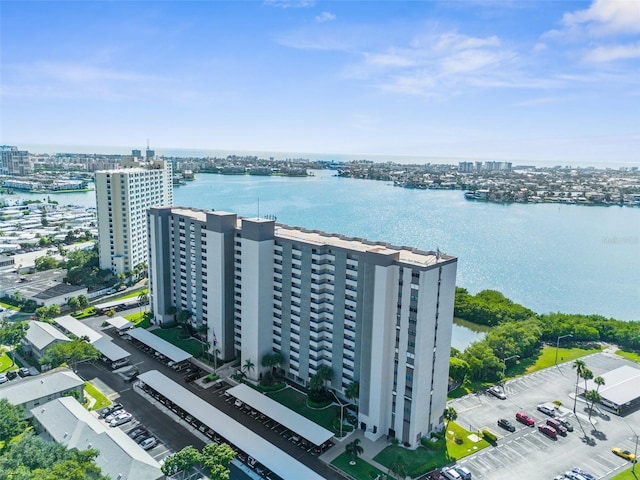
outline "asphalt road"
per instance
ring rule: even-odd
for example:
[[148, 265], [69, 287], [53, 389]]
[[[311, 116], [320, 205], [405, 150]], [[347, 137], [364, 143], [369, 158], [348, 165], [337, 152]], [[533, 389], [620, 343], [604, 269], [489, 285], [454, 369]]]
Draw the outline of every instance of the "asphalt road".
[[[478, 431], [487, 428], [499, 435], [497, 445], [484, 449], [461, 460], [459, 464], [467, 467], [477, 480], [504, 480], [508, 479], [549, 480], [575, 467], [579, 467], [601, 479], [607, 479], [632, 465], [611, 452], [611, 447], [619, 447], [633, 451], [636, 447], [636, 437], [634, 431], [640, 433], [640, 410], [621, 418], [604, 410], [596, 411], [589, 421], [587, 406], [582, 401], [577, 402], [576, 417], [573, 412], [573, 397], [576, 375], [569, 362], [509, 381], [505, 385], [506, 400], [501, 400], [486, 393], [477, 393], [449, 402], [458, 412], [457, 423], [471, 431]], [[561, 400], [560, 414], [573, 424], [574, 431], [553, 440], [538, 431], [537, 425], [545, 422], [548, 417], [535, 409], [537, 404]], [[583, 358], [588, 368], [597, 376], [624, 365], [639, 366], [620, 357], [605, 353], [598, 353]], [[514, 420], [516, 411], [524, 411], [536, 420], [534, 427], [528, 427]], [[498, 418], [507, 418], [517, 427], [513, 434], [497, 426]]]
[[[141, 373], [151, 370], [157, 370], [186, 388], [237, 421], [241, 423], [274, 445], [327, 479], [342, 478], [315, 456], [290, 441], [282, 433], [282, 428], [271, 428], [234, 406], [224, 394], [225, 388], [216, 389], [212, 388], [203, 389], [194, 383], [185, 383], [182, 375], [146, 353], [138, 349], [132, 344], [115, 333], [115, 329], [103, 329], [101, 326], [106, 317], [102, 316], [83, 320], [91, 327], [112, 338], [113, 342], [131, 353], [131, 363], [137, 367]], [[203, 441], [170, 417], [159, 413], [158, 409], [133, 390], [132, 385], [101, 362], [79, 365], [77, 369], [79, 376], [95, 384], [113, 401], [118, 401], [143, 425], [159, 438], [162, 444], [149, 452], [158, 460], [172, 452], [178, 451], [189, 444], [199, 449], [204, 445]], [[138, 423], [135, 422], [122, 427], [126, 432]], [[129, 312], [119, 312], [119, 316]], [[135, 308], [131, 312], [140, 310]]]

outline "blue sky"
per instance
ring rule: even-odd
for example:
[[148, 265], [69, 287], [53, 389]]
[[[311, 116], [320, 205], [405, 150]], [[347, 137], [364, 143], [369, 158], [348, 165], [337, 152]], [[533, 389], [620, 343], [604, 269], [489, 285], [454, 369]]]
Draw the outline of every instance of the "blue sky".
[[0, 143], [22, 146], [45, 145], [97, 145], [115, 149], [144, 148], [147, 138], [158, 152], [172, 148], [347, 154], [361, 159], [369, 155], [417, 156], [432, 159], [488, 159], [563, 163], [640, 164], [640, 2], [635, 0], [555, 1], [496, 1], [492, 0], [341, 2], [267, 0], [263, 2], [171, 1], [40, 2], [3, 0], [0, 4], [1, 30]]

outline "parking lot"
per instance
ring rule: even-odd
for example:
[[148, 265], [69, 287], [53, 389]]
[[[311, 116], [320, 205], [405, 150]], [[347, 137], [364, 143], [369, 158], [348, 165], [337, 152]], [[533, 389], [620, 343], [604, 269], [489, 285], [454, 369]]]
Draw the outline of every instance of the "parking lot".
[[[640, 410], [620, 417], [601, 409], [595, 409], [590, 421], [586, 404], [578, 399], [575, 417], [573, 410], [576, 373], [569, 362], [504, 383], [505, 400], [483, 392], [470, 395], [448, 402], [458, 413], [457, 423], [473, 432], [487, 428], [499, 436], [497, 444], [464, 458], [458, 463], [468, 468], [476, 479], [493, 480], [520, 478], [530, 480], [552, 479], [556, 476], [575, 467], [580, 467], [600, 479], [607, 479], [632, 465], [627, 461], [614, 455], [611, 450], [614, 446], [633, 451], [637, 448], [635, 432], [640, 433]], [[536, 405], [556, 401], [562, 402], [557, 415], [570, 421], [575, 430], [554, 440], [538, 431], [538, 425], [550, 418], [536, 409]], [[582, 358], [596, 376], [626, 364], [639, 368], [635, 364], [612, 354], [598, 353]], [[535, 422], [533, 428], [515, 420], [515, 414], [519, 411], [525, 411]], [[510, 432], [498, 426], [496, 421], [501, 418], [507, 418], [516, 428], [515, 432]]]

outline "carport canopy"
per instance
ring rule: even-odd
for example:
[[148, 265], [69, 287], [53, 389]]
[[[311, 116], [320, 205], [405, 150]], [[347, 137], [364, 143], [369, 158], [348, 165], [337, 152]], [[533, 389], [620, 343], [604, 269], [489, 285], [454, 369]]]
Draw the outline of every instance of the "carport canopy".
[[78, 338], [82, 338], [86, 337], [91, 344], [93, 344], [103, 336], [100, 333], [91, 328], [70, 315], [66, 315], [54, 319], [54, 322], [64, 330], [69, 332]]
[[178, 363], [192, 358], [191, 354], [170, 343], [148, 331], [142, 328], [138, 327], [127, 332], [128, 335], [168, 358], [172, 361]]
[[593, 380], [588, 380], [586, 386], [586, 390], [594, 390], [598, 389], [601, 398], [619, 407], [640, 399], [640, 370], [626, 365], [600, 375], [605, 381], [604, 385], [599, 387]]
[[322, 477], [294, 458], [290, 456], [246, 427], [194, 394], [156, 370], [151, 370], [138, 376], [139, 380], [211, 429], [233, 445], [242, 450], [247, 454], [284, 479], [322, 480]]
[[321, 446], [335, 435], [330, 431], [313, 422], [279, 403], [244, 384], [240, 384], [227, 390], [228, 393], [254, 409], [262, 413], [290, 430], [315, 445]]
[[104, 357], [106, 357], [109, 361], [113, 362], [127, 358], [131, 356], [130, 352], [125, 350], [108, 339], [103, 337], [92, 344]]
[[111, 318], [107, 318], [106, 322], [110, 325], [114, 327], [118, 330], [125, 330], [133, 327], [134, 324], [121, 316], [115, 316]]

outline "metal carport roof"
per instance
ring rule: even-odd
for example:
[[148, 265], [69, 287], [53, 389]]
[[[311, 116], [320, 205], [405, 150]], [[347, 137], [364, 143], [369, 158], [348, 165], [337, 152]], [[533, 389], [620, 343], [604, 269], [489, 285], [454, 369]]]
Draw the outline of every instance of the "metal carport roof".
[[587, 390], [593, 390], [597, 389], [602, 399], [607, 400], [615, 405], [622, 406], [640, 397], [640, 370], [629, 366], [623, 366], [600, 375], [605, 381], [604, 385], [600, 387], [592, 380], [587, 380]]
[[102, 334], [101, 334], [75, 318], [69, 315], [65, 315], [54, 319], [54, 322], [65, 330], [79, 338], [87, 337], [90, 343], [92, 344], [99, 339], [102, 338]]
[[119, 330], [124, 329], [130, 328], [134, 326], [134, 324], [123, 317], [121, 316], [115, 316], [111, 318], [107, 318], [106, 322], [112, 326]]
[[322, 480], [322, 477], [306, 466], [265, 440], [249, 429], [156, 370], [152, 370], [139, 375], [138, 379], [210, 428], [221, 436], [227, 441], [239, 448], [269, 469], [284, 479]]
[[332, 432], [280, 404], [267, 396], [262, 394], [248, 386], [243, 384], [240, 384], [227, 390], [229, 394], [240, 400], [256, 410], [264, 414], [317, 446], [321, 446], [335, 435]]
[[93, 343], [94, 347], [104, 356], [111, 361], [114, 362], [131, 356], [131, 353], [125, 350], [108, 339], [104, 337]]
[[176, 363], [192, 358], [192, 355], [148, 331], [142, 328], [138, 327], [127, 332], [131, 337], [143, 343]]

